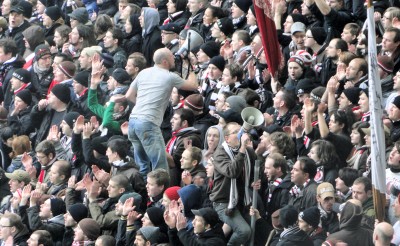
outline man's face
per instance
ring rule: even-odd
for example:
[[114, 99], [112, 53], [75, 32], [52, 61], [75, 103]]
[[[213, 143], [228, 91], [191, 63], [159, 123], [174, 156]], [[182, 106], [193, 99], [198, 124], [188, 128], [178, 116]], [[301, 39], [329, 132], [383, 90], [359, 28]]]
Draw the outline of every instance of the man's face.
[[85, 237], [85, 235], [82, 229], [81, 229], [79, 225], [74, 229], [74, 238], [73, 240], [78, 242], [80, 241], [84, 241]]
[[400, 154], [397, 149], [395, 145], [392, 149], [392, 151], [390, 153], [388, 161], [388, 164], [392, 166], [396, 166], [396, 167], [400, 166]]
[[81, 53], [78, 59], [81, 69], [85, 70], [91, 68], [91, 65], [92, 61], [91, 57], [86, 54], [82, 53]]
[[213, 64], [209, 64], [208, 67], [208, 73], [209, 71], [208, 77], [211, 79], [216, 80], [220, 79], [222, 75], [222, 71]]
[[201, 6], [200, 1], [198, 0], [189, 0], [187, 6], [189, 10], [190, 13], [194, 14], [196, 13], [200, 10]]
[[47, 199], [41, 206], [40, 204], [40, 208], [39, 217], [42, 219], [47, 219], [52, 218], [51, 205], [50, 199]]
[[196, 215], [192, 223], [193, 224], [194, 234], [198, 234], [204, 232], [205, 230], [205, 222], [203, 218], [204, 217], [198, 216]]
[[12, 53], [7, 53], [9, 54], [4, 53], [4, 51], [3, 47], [0, 47], [0, 63], [3, 63], [10, 59], [12, 57]]
[[381, 21], [382, 25], [383, 26], [385, 30], [389, 28], [390, 27], [392, 27], [392, 19], [390, 15], [391, 14], [386, 12], [382, 17]]
[[5, 218], [1, 218], [0, 221], [0, 239], [4, 241], [10, 236], [12, 236], [12, 228], [14, 228], [10, 226], [11, 224], [9, 219]]
[[210, 59], [206, 53], [201, 49], [197, 52], [197, 58], [199, 63], [204, 63], [209, 61]]
[[229, 126], [228, 127], [228, 134], [229, 135], [225, 136], [225, 140], [229, 146], [235, 148], [239, 146], [240, 144], [240, 142], [237, 135], [239, 132], [241, 127], [238, 125], [231, 125]]
[[50, 161], [51, 161], [50, 157], [45, 155], [45, 154], [41, 152], [37, 152], [36, 155], [37, 158], [39, 162], [42, 166], [47, 166]]
[[304, 1], [301, 5], [301, 13], [303, 16], [307, 16], [311, 15], [311, 12], [307, 6], [305, 2]]
[[31, 235], [27, 241], [28, 246], [38, 246], [39, 244], [38, 239], [39, 241], [39, 235], [34, 233], [32, 234]]
[[113, 91], [117, 86], [117, 82], [111, 75], [107, 81], [107, 88], [109, 91]]
[[171, 120], [172, 131], [177, 131], [183, 127], [182, 123], [183, 123], [179, 114], [174, 114]]
[[109, 184], [107, 188], [108, 193], [110, 198], [113, 198], [119, 196], [121, 192], [120, 189], [121, 188], [117, 186], [117, 183], [111, 180], [110, 179]]
[[358, 74], [360, 66], [357, 62], [357, 61], [353, 59], [349, 64], [349, 65], [346, 70], [346, 79], [350, 81], [357, 81], [359, 78], [359, 74]]
[[[400, 90], [400, 71], [398, 72], [397, 72], [393, 79], [394, 81], [393, 89], [397, 91]], [[1, 47], [0, 49], [1, 51]]]
[[137, 246], [145, 246], [146, 244], [146, 242], [142, 235], [136, 235], [135, 238], [134, 245]]
[[9, 15], [11, 6], [11, 1], [9, 0], [4, 0], [1, 6], [1, 11], [3, 16], [5, 16]]
[[42, 57], [37, 61], [38, 66], [40, 67], [38, 68], [45, 69], [49, 69], [51, 66], [52, 60], [51, 55], [46, 55]]
[[391, 105], [389, 109], [388, 115], [389, 119], [391, 119], [393, 121], [398, 121], [400, 118], [400, 110], [396, 105], [392, 104]]
[[222, 33], [217, 23], [214, 23], [211, 29], [211, 35], [212, 37], [217, 39], [220, 38], [221, 38]]
[[394, 41], [395, 37], [395, 32], [385, 32], [383, 36], [382, 43], [382, 50], [385, 51], [392, 52], [396, 50], [400, 43], [400, 42], [396, 42]]
[[353, 184], [352, 189], [352, 198], [355, 199], [359, 200], [362, 204], [363, 203], [370, 197], [369, 193], [371, 193], [371, 191], [367, 192], [366, 193], [364, 184], [360, 183], [356, 184]]
[[306, 35], [305, 32], [299, 31], [300, 32], [296, 32], [292, 35], [292, 39], [293, 41], [296, 45], [298, 50], [302, 50], [305, 49], [304, 43], [304, 39]]
[[165, 45], [169, 44], [172, 40], [176, 39], [176, 35], [175, 33], [171, 31], [167, 31], [163, 30], [162, 32], [161, 30], [161, 35], [162, 43]]
[[[43, 25], [48, 28], [52, 26], [53, 22], [51, 18], [47, 15], [44, 13], [42, 14], [43, 20]], [[41, 1], [38, 1], [38, 5], [40, 2]]]
[[364, 113], [370, 112], [369, 111], [369, 99], [365, 93], [364, 92], [360, 94], [359, 101], [358, 103], [360, 107], [360, 110]]
[[209, 128], [209, 131], [208, 129], [206, 139], [208, 146], [208, 148], [212, 150], [213, 150], [217, 147], [220, 138], [218, 129], [214, 128]]
[[64, 181], [62, 176], [60, 175], [59, 171], [59, 167], [56, 165], [52, 165], [50, 169], [50, 182], [53, 184], [59, 184]]
[[18, 181], [19, 180], [11, 179], [10, 180], [8, 183], [9, 184], [11, 193], [14, 193], [15, 192], [19, 189], [23, 187], [23, 183]]
[[186, 149], [182, 154], [181, 160], [180, 161], [182, 170], [183, 169], [189, 169], [193, 168], [193, 162], [192, 164], [193, 159], [192, 161], [191, 151]]
[[65, 227], [74, 227], [78, 224], [77, 223], [73, 218], [69, 212], [67, 211], [68, 212], [64, 214]]
[[69, 43], [75, 46], [79, 44], [80, 43], [80, 39], [81, 39], [79, 35], [79, 33], [76, 27], [75, 28], [74, 27], [69, 35]]
[[11, 89], [14, 91], [19, 89], [24, 83], [20, 80], [14, 77], [12, 77], [10, 81], [11, 83]]
[[141, 15], [139, 17], [139, 23], [143, 30], [145, 27], [144, 12], [145, 11], [141, 11]]
[[334, 197], [325, 197], [323, 200], [318, 194], [317, 199], [318, 202], [324, 210], [328, 213], [331, 213], [332, 211], [333, 205], [335, 201]]
[[336, 59], [338, 56], [336, 46], [337, 40], [331, 40], [327, 48], [326, 49], [326, 56], [331, 58]]
[[239, 51], [241, 47], [241, 45], [237, 34], [233, 34], [231, 42], [232, 47], [233, 51]]
[[253, 25], [257, 25], [256, 17], [255, 16], [251, 10], [252, 9], [249, 9], [246, 16], [247, 22], [247, 24], [251, 26]]
[[335, 180], [335, 184], [336, 188], [335, 186], [336, 190], [337, 190], [341, 192], [346, 192], [344, 191], [348, 190], [349, 187], [346, 186], [343, 180], [339, 177], [338, 176]]
[[338, 98], [339, 108], [340, 109], [344, 110], [346, 108], [350, 105], [352, 104], [350, 100], [348, 99], [344, 93], [341, 93], [340, 97]]
[[80, 95], [86, 88], [75, 80], [73, 80], [72, 87], [73, 85], [73, 89], [75, 93], [75, 94]]
[[125, 69], [130, 76], [132, 77], [136, 76], [138, 72], [134, 64], [133, 59], [129, 59], [127, 60], [127, 64], [125, 68]]
[[286, 20], [283, 25], [284, 27], [284, 32], [286, 33], [290, 33], [291, 31], [291, 26], [292, 26], [294, 22], [292, 16], [288, 15], [286, 19]]
[[298, 63], [294, 62], [290, 62], [288, 65], [288, 69], [289, 77], [293, 80], [297, 80], [301, 77], [303, 73], [303, 69]]
[[170, 100], [172, 104], [172, 106], [175, 106], [179, 104], [180, 100], [180, 96], [178, 92], [178, 89], [175, 87], [174, 87], [171, 93]]
[[154, 225], [151, 221], [147, 213], [146, 212], [143, 216], [142, 220], [141, 218], [142, 224], [142, 226], [154, 226]]
[[16, 12], [11, 12], [9, 15], [9, 25], [11, 28], [15, 28], [19, 26], [23, 23], [24, 19], [23, 14], [20, 14]]
[[279, 171], [279, 169], [274, 167], [274, 160], [270, 158], [267, 158], [265, 162], [265, 166], [264, 173], [270, 182], [278, 178], [277, 175]]
[[55, 31], [54, 33], [54, 37], [53, 40], [55, 43], [57, 47], [62, 47], [65, 42], [65, 41], [59, 33], [60, 32]]
[[308, 232], [313, 229], [312, 228], [307, 222], [306, 222], [302, 219], [301, 219], [299, 215], [298, 221], [298, 225], [300, 230], [307, 232]]
[[70, 24], [71, 28], [74, 28], [80, 24], [78, 20], [71, 18], [70, 20]]
[[242, 16], [243, 14], [244, 16], [244, 12], [234, 3], [233, 3], [231, 8], [232, 18], [238, 18]]
[[301, 164], [300, 161], [297, 161], [293, 167], [292, 171], [291, 172], [291, 182], [292, 182], [297, 185], [303, 185], [306, 179], [305, 173], [303, 172], [301, 168]]
[[150, 197], [154, 197], [162, 193], [164, 189], [164, 186], [158, 186], [155, 179], [151, 177], [148, 177], [146, 186], [147, 192]]
[[107, 31], [106, 34], [103, 39], [104, 43], [104, 46], [106, 49], [115, 48], [113, 47], [117, 45], [116, 42], [117, 41], [113, 38], [113, 34], [109, 31]]
[[219, 94], [217, 97], [217, 100], [215, 102], [216, 111], [218, 112], [222, 112], [224, 110], [225, 102], [225, 96], [223, 94]]
[[236, 82], [234, 78], [232, 77], [230, 72], [228, 68], [225, 68], [222, 74], [222, 81], [223, 85], [227, 86], [228, 85], [232, 84]]
[[356, 36], [351, 34], [350, 29], [347, 29], [345, 28], [342, 33], [341, 36], [342, 39], [348, 43], [351, 43], [356, 37]]
[[282, 99], [283, 93], [282, 91], [279, 91], [275, 96], [273, 99], [273, 106], [275, 109], [279, 109], [283, 106], [284, 102]]

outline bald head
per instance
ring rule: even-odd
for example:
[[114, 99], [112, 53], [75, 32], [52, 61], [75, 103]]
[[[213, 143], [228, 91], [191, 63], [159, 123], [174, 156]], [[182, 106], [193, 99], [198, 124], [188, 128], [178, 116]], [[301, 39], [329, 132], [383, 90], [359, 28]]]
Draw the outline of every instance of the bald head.
[[156, 65], [161, 65], [164, 59], [166, 59], [168, 60], [170, 56], [173, 56], [172, 52], [167, 48], [161, 48], [157, 50], [156, 51], [154, 54], [153, 59]]
[[393, 228], [389, 223], [385, 222], [380, 222], [382, 223], [377, 224], [374, 231], [374, 239], [375, 245], [379, 245], [383, 246], [385, 245], [389, 246], [393, 237], [394, 233], [394, 229]]

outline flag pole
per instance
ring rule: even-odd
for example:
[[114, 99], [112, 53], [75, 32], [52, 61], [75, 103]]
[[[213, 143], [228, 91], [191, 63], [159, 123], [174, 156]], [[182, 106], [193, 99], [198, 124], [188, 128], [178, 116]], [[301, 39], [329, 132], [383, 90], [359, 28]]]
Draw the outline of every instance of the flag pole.
[[382, 102], [382, 93], [380, 80], [378, 74], [376, 40], [374, 14], [374, 8], [371, 0], [368, 0], [367, 9], [368, 37], [368, 70], [369, 92], [369, 109], [371, 113], [371, 119], [370, 123], [371, 131], [371, 165], [372, 187], [373, 198], [375, 214], [375, 218], [383, 222], [385, 215], [385, 210], [386, 198], [385, 194], [386, 190], [386, 168], [385, 147], [384, 134], [382, 120], [383, 103]]

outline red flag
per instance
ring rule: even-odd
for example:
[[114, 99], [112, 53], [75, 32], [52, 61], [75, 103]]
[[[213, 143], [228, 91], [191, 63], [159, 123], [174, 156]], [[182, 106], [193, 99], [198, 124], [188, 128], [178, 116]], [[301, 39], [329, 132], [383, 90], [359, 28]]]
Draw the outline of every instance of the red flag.
[[271, 4], [269, 0], [253, 0], [256, 17], [261, 37], [264, 50], [266, 57], [268, 68], [271, 75], [275, 77], [278, 75], [278, 71], [281, 61], [281, 57], [280, 47], [276, 30], [275, 24], [272, 17], [271, 8]]

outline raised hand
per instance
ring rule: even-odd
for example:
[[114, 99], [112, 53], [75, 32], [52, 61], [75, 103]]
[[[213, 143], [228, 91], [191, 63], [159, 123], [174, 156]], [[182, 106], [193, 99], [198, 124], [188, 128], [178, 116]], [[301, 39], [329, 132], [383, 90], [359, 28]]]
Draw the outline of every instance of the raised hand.
[[295, 132], [297, 136], [302, 134], [302, 133], [304, 129], [304, 128], [303, 124], [301, 120], [297, 115], [293, 115], [292, 119], [291, 120], [291, 129], [294, 134]]
[[185, 185], [188, 185], [192, 183], [192, 177], [189, 171], [185, 170], [186, 171], [183, 171], [181, 176], [182, 180]]
[[[75, 183], [74, 187], [76, 191], [78, 191], [87, 190], [85, 185], [85, 181], [84, 180], [85, 178], [90, 180], [90, 177], [88, 173], [87, 173], [83, 176], [85, 177], [82, 180], [76, 183]], [[76, 178], [74, 178], [74, 181], [76, 181]]]
[[52, 125], [49, 131], [49, 133], [47, 139], [47, 140], [51, 140], [56, 141], [60, 140], [60, 134], [59, 129], [57, 125]]
[[38, 110], [41, 111], [47, 107], [48, 103], [47, 99], [41, 99], [38, 103]]
[[41, 192], [37, 190], [33, 190], [31, 193], [30, 202], [30, 206], [34, 206], [38, 204], [37, 203], [41, 197], [42, 195], [42, 193]]
[[176, 216], [180, 211], [178, 202], [174, 200], [172, 200], [169, 205], [168, 209], [170, 213], [174, 214]]
[[128, 198], [125, 202], [123, 206], [123, 210], [122, 214], [123, 216], [127, 216], [129, 213], [135, 209], [135, 206], [133, 206], [134, 202], [134, 198]]
[[94, 133], [93, 126], [91, 122], [87, 122], [84, 126], [83, 128], [82, 135], [83, 138], [86, 139], [90, 138], [93, 133]]
[[92, 170], [94, 175], [99, 182], [106, 186], [108, 186], [108, 183], [111, 177], [111, 175], [103, 170], [98, 168], [97, 166], [93, 165], [92, 166]]
[[88, 194], [89, 200], [93, 200], [97, 198], [100, 194], [101, 190], [101, 185], [98, 181], [94, 180], [96, 181], [93, 181], [91, 186], [90, 189], [89, 191], [88, 189]]
[[76, 187], [76, 177], [77, 176], [73, 175], [69, 178], [68, 183], [68, 188], [70, 188], [75, 189]]
[[32, 167], [33, 162], [33, 158], [26, 152], [24, 152], [22, 157], [21, 160], [21, 161], [23, 165], [26, 170], [31, 167]]
[[325, 112], [327, 108], [328, 107], [326, 103], [322, 102], [318, 105], [317, 112], [320, 114], [326, 113]]
[[176, 223], [177, 219], [176, 220], [177, 215], [169, 210], [166, 210], [164, 213], [164, 218], [165, 222], [168, 226], [171, 230], [172, 229], [176, 227]]
[[83, 115], [79, 115], [74, 125], [73, 130], [75, 134], [79, 134], [83, 131], [84, 123], [84, 117]]
[[139, 212], [132, 210], [134, 211], [130, 211], [127, 216], [127, 225], [132, 225], [136, 221], [142, 217], [142, 214], [138, 213]]
[[314, 108], [314, 104], [311, 100], [310, 98], [306, 98], [304, 101], [304, 108], [306, 112], [311, 114], [313, 112]]
[[255, 78], [256, 68], [255, 64], [253, 59], [251, 59], [248, 64], [247, 66], [248, 74], [248, 75], [250, 79], [254, 79]]
[[120, 126], [121, 131], [123, 135], [128, 135], [129, 127], [129, 123], [130, 122], [126, 121]]
[[92, 116], [90, 119], [90, 123], [91, 123], [94, 129], [94, 131], [98, 131], [96, 130], [98, 129], [100, 125], [99, 122], [95, 116]]
[[182, 214], [184, 213], [178, 213], [178, 215], [176, 217], [176, 228], [178, 231], [182, 229], [185, 229], [187, 224], [187, 221], [184, 215]]

